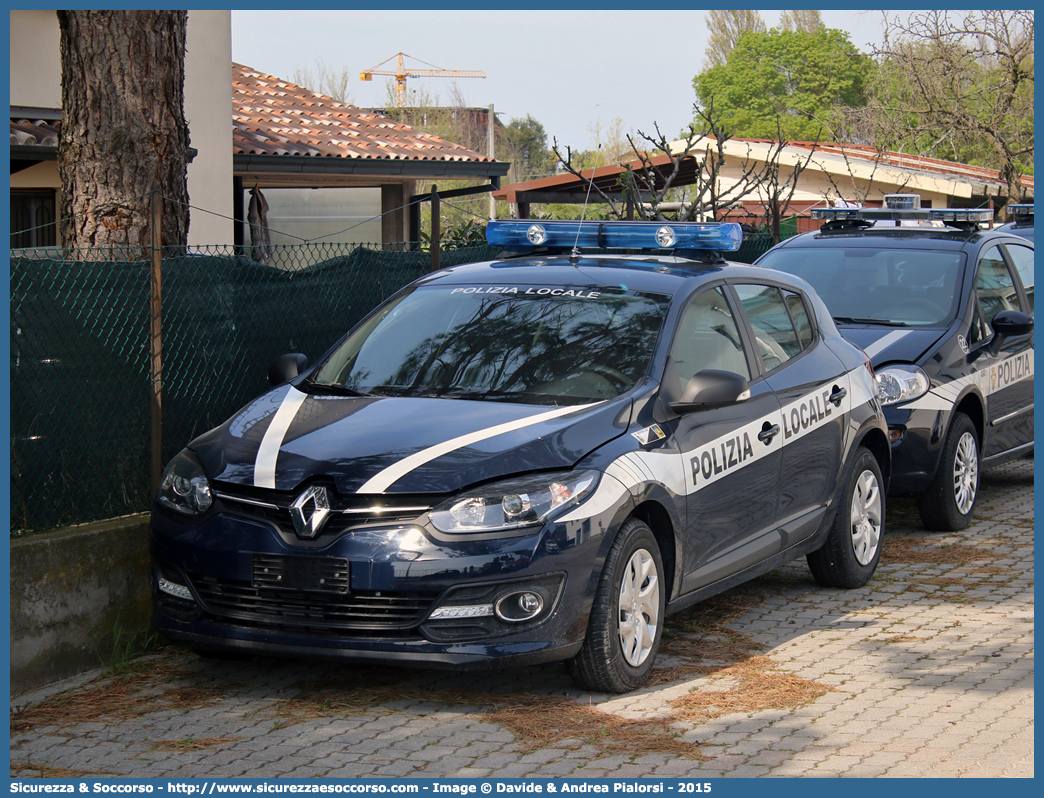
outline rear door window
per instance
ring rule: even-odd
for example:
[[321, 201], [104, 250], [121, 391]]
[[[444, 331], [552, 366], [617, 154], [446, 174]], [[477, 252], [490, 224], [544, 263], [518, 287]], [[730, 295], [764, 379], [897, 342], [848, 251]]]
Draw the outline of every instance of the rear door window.
[[803, 346], [780, 289], [774, 286], [751, 284], [744, 284], [734, 286], [753, 329], [758, 356], [761, 360], [764, 371], [769, 372], [790, 360], [802, 351]]

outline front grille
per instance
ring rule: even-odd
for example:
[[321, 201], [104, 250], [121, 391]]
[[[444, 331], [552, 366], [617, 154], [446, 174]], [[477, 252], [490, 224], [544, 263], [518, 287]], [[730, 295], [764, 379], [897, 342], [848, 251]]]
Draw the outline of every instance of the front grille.
[[[377, 496], [341, 495], [331, 489], [328, 491], [331, 513], [316, 539], [328, 539], [353, 529], [402, 524], [417, 522], [431, 508], [431, 497], [415, 496]], [[294, 531], [289, 506], [305, 488], [292, 492], [261, 490], [241, 486], [217, 485], [215, 492], [223, 510], [239, 515], [263, 520], [292, 535]]]
[[190, 574], [190, 580], [206, 611], [220, 620], [275, 630], [282, 630], [299, 634], [377, 637], [388, 636], [402, 636], [428, 614], [439, 593], [424, 592], [355, 591], [345, 594], [286, 589], [262, 583], [256, 586], [245, 582]]
[[325, 594], [347, 594], [349, 590], [349, 562], [346, 558], [326, 557], [288, 557], [276, 555], [254, 554], [252, 561], [252, 582], [254, 587], [266, 591], [301, 591]]

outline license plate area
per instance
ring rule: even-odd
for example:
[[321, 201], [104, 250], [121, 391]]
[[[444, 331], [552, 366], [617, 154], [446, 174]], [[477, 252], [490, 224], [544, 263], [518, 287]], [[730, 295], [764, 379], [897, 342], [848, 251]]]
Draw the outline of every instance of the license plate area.
[[270, 555], [254, 553], [252, 557], [252, 586], [259, 590], [288, 590], [340, 595], [347, 595], [350, 590], [350, 562], [345, 558]]

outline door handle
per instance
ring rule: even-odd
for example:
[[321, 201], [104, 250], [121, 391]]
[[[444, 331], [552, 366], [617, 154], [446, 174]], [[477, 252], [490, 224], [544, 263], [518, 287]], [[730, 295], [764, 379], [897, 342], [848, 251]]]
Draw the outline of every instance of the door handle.
[[771, 441], [771, 439], [780, 432], [780, 427], [778, 424], [774, 425], [770, 425], [766, 421], [763, 429], [758, 435], [758, 440], [764, 442], [767, 446]]
[[833, 386], [834, 392], [829, 397], [829, 401], [839, 408], [842, 399], [847, 395], [847, 389], [842, 387], [840, 389], [837, 385]]

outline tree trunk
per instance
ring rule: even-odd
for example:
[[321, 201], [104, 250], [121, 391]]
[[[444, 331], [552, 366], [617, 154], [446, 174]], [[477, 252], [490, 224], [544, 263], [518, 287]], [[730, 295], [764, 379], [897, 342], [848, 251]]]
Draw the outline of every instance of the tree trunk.
[[62, 187], [61, 233], [63, 246], [75, 248], [100, 247], [149, 247], [150, 193], [157, 189], [163, 197], [163, 245], [186, 245], [188, 224], [186, 161], [189, 140], [184, 111], [184, 63], [187, 11], [58, 11], [61, 41], [63, 116], [57, 161]]

